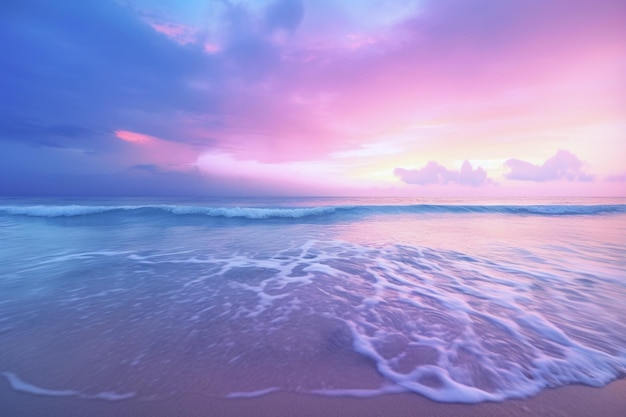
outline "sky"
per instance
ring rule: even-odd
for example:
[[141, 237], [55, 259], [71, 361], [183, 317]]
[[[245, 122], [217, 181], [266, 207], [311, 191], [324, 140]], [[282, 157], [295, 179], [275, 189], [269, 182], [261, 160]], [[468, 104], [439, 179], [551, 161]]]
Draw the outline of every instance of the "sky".
[[127, 196], [279, 196], [283, 195], [416, 196], [626, 196], [626, 1], [617, 0], [3, 0], [0, 11], [0, 195]]

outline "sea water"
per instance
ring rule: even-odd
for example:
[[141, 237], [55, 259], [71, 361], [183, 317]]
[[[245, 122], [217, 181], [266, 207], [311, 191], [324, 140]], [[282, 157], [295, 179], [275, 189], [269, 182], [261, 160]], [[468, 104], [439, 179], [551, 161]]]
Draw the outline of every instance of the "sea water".
[[110, 400], [166, 398], [193, 392], [215, 397], [251, 397], [279, 390], [324, 395], [378, 395], [409, 390], [443, 402], [495, 401], [532, 395], [545, 388], [580, 383], [599, 387], [626, 374], [626, 201], [622, 199], [500, 200], [340, 199], [34, 200], [0, 199], [0, 373], [11, 388], [36, 394]]

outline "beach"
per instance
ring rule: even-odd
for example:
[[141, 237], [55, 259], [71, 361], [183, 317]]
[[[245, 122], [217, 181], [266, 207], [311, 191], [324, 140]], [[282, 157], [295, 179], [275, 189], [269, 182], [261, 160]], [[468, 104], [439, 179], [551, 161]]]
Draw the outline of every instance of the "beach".
[[7, 237], [0, 253], [4, 274], [0, 280], [0, 416], [80, 416], [329, 415], [552, 416], [623, 415], [626, 365], [626, 284], [624, 274], [626, 203], [611, 200], [434, 202], [399, 199], [284, 199], [193, 201], [110, 201], [4, 201], [0, 208], [0, 224]]

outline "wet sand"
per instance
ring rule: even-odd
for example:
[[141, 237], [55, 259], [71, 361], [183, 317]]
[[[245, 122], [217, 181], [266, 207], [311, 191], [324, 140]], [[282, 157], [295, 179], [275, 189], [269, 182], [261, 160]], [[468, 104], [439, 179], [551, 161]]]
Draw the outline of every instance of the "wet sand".
[[0, 383], [0, 417], [129, 417], [173, 417], [230, 416], [281, 417], [294, 416], [305, 417], [322, 416], [326, 417], [423, 416], [456, 417], [478, 416], [482, 417], [529, 416], [554, 417], [585, 417], [589, 416], [622, 417], [626, 416], [626, 379], [617, 380], [602, 389], [576, 385], [546, 390], [532, 398], [494, 403], [485, 403], [473, 405], [437, 403], [415, 394], [384, 395], [370, 398], [330, 397], [277, 392], [255, 398], [226, 399], [197, 396], [179, 396], [164, 400], [150, 401], [135, 399], [113, 402], [72, 398], [55, 398], [14, 391], [4, 379]]

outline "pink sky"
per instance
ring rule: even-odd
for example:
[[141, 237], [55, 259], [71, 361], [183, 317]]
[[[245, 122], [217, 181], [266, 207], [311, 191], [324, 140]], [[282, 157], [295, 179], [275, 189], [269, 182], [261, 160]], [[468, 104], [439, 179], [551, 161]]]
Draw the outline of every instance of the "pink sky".
[[[140, 33], [147, 49], [129, 49], [130, 56], [153, 61], [133, 85], [124, 86], [123, 94], [134, 94], [117, 106], [100, 110], [109, 116], [105, 123], [93, 115], [85, 118], [111, 132], [108, 140], [119, 143], [101, 146], [114, 148], [99, 159], [103, 171], [121, 171], [133, 166], [148, 167], [158, 173], [199, 174], [209, 186], [218, 179], [227, 179], [278, 194], [444, 195], [626, 195], [626, 3], [615, 0], [473, 0], [403, 1], [367, 0], [353, 2], [300, 0], [209, 2], [192, 0], [182, 5], [160, 0], [133, 0], [119, 24]], [[150, 72], [177, 80], [158, 97], [143, 99], [142, 82], [150, 82]], [[150, 57], [148, 39], [160, 57]], [[124, 71], [127, 60], [111, 71]]]
[[[252, 6], [240, 6], [253, 31], [252, 36], [281, 39], [275, 41], [278, 63], [262, 78], [241, 84], [237, 93], [224, 97], [221, 103], [230, 120], [217, 128], [195, 133], [217, 138], [219, 145], [199, 155], [196, 164], [205, 172], [249, 177], [253, 181], [316, 183], [327, 190], [353, 188], [367, 192], [415, 194], [597, 194], [625, 194], [625, 183], [606, 179], [626, 172], [626, 88], [626, 20], [606, 2], [510, 2], [509, 6], [482, 1], [460, 5], [455, 2], [418, 2], [380, 22], [345, 24], [307, 21], [308, 13], [324, 13], [312, 2], [304, 3], [304, 15], [295, 30], [284, 33], [261, 33], [259, 18]], [[449, 170], [459, 170], [465, 159], [484, 170], [491, 181], [459, 187], [456, 180], [407, 184], [393, 170], [419, 170], [432, 160]], [[540, 167], [562, 149], [582, 162], [575, 167], [587, 176], [551, 175], [512, 180], [508, 159], [519, 159]], [[372, 2], [371, 9], [342, 11], [349, 18], [367, 20], [377, 2]], [[217, 36], [209, 41], [228, 49], [228, 38]]]

